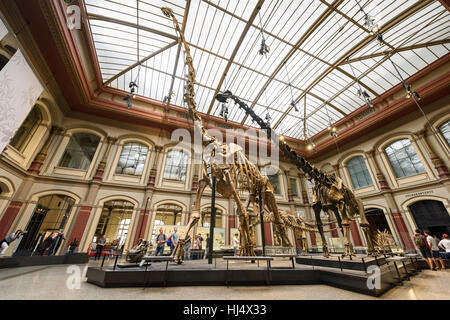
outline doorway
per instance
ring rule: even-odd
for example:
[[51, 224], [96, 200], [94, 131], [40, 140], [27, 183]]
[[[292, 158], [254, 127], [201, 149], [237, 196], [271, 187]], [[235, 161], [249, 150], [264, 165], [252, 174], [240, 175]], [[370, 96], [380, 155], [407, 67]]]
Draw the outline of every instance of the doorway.
[[422, 230], [428, 230], [439, 238], [445, 233], [450, 234], [450, 218], [449, 214], [444, 205], [441, 201], [429, 200], [423, 200], [415, 203], [409, 206], [409, 210], [410, 210], [418, 228]]
[[370, 232], [372, 235], [376, 235], [378, 230], [382, 232], [386, 230], [390, 233], [392, 234], [392, 232], [390, 228], [387, 220], [383, 211], [383, 210], [376, 208], [370, 208], [364, 211], [367, 219], [369, 223]]
[[40, 198], [29, 222], [26, 228], [27, 232], [19, 245], [16, 254], [19, 255], [31, 255], [44, 240], [46, 238], [52, 233], [64, 229], [69, 218], [73, 207], [75, 203], [74, 199], [70, 197], [62, 195], [53, 195]]

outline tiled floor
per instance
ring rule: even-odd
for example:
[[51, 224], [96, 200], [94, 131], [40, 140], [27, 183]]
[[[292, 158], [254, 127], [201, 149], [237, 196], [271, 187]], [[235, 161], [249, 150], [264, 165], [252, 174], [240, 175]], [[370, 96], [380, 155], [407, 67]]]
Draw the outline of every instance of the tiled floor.
[[182, 299], [225, 300], [230, 299], [265, 300], [281, 299], [285, 300], [302, 299], [312, 300], [337, 299], [342, 300], [385, 299], [392, 300], [401, 299], [421, 300], [432, 299], [450, 299], [450, 270], [440, 271], [423, 271], [409, 282], [405, 281], [403, 286], [394, 288], [380, 298], [375, 298], [323, 285], [291, 286], [233, 287], [179, 287], [157, 288], [130, 288], [104, 289], [85, 282], [86, 278], [76, 276], [84, 272], [85, 266], [60, 266], [26, 268], [0, 270], [0, 300], [15, 299], [83, 299], [107, 300], [122, 299], [144, 299], [161, 300]]

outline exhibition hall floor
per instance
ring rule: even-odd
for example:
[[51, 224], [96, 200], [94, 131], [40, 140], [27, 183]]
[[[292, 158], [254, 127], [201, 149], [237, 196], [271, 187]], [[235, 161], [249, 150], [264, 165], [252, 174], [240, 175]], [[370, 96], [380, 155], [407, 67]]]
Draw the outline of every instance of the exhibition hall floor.
[[396, 287], [379, 298], [372, 297], [324, 285], [280, 286], [234, 287], [177, 287], [155, 288], [122, 288], [106, 289], [87, 283], [85, 277], [81, 277], [78, 289], [76, 277], [77, 273], [84, 274], [86, 265], [74, 266], [63, 265], [65, 266], [30, 267], [0, 270], [0, 300], [19, 299], [45, 299], [54, 300], [77, 299], [109, 300], [120, 299], [129, 299], [170, 300], [174, 299], [193, 300], [225, 300], [230, 299], [237, 300], [241, 299], [248, 300], [272, 300], [276, 299], [287, 300], [366, 300], [370, 299], [395, 300], [401, 299], [412, 300], [425, 300], [450, 299], [450, 270], [440, 271], [424, 270], [416, 276], [412, 277], [411, 281], [405, 281], [403, 286]]

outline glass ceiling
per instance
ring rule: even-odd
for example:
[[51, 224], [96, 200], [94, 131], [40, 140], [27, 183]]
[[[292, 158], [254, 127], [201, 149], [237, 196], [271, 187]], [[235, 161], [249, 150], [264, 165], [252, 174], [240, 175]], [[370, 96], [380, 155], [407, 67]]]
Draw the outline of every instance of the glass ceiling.
[[[102, 0], [84, 0], [104, 84], [128, 92], [130, 81], [137, 79], [139, 95], [162, 101], [173, 92], [171, 103], [184, 107], [183, 92], [185, 75], [183, 51], [180, 52], [172, 22], [162, 14], [160, 8], [164, 6], [172, 8], [179, 22], [185, 29], [185, 36], [191, 47], [194, 65], [197, 71], [196, 99], [199, 112], [219, 116], [220, 106], [214, 99], [215, 91], [228, 89], [247, 103], [264, 119], [268, 110], [272, 118], [272, 126], [279, 134], [302, 139], [304, 118], [306, 113], [306, 126], [309, 136], [315, 135], [334, 122], [363, 106], [365, 102], [356, 95], [358, 88], [353, 78], [350, 63], [360, 82], [373, 99], [401, 82], [386, 54], [393, 51], [393, 59], [405, 79], [447, 54], [450, 49], [450, 14], [438, 0], [359, 0], [365, 11], [376, 19], [386, 44], [381, 47], [364, 25], [364, 17], [355, 0], [265, 0], [258, 15], [249, 22], [259, 1], [207, 0], [130, 0], [124, 1]], [[240, 109], [233, 105], [229, 109], [229, 120], [248, 125], [253, 124]], [[261, 22], [270, 51], [265, 57], [258, 54], [261, 44]], [[137, 38], [137, 5], [139, 1], [139, 42]], [[289, 105], [293, 99], [297, 102], [298, 112]], [[138, 57], [146, 61], [138, 67]], [[350, 62], [344, 60], [350, 55]]]

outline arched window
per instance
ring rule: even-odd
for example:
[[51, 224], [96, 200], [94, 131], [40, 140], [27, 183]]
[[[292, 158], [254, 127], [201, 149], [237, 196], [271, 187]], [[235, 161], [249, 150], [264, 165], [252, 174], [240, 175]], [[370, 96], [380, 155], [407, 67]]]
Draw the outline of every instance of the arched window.
[[148, 152], [149, 148], [142, 144], [135, 142], [125, 144], [122, 150], [115, 173], [119, 174], [134, 175], [138, 176], [142, 175], [147, 157]]
[[[201, 211], [201, 226], [209, 228], [211, 224], [211, 207], [206, 207], [208, 208], [203, 208]], [[215, 227], [217, 228], [221, 228], [222, 226], [222, 219], [223, 213], [222, 209], [216, 207], [216, 214]]]
[[347, 167], [354, 189], [362, 188], [373, 185], [373, 183], [369, 172], [363, 157], [361, 156], [357, 156], [350, 159], [347, 163]]
[[113, 200], [105, 203], [96, 229], [93, 241], [95, 242], [104, 235], [107, 241], [110, 242], [117, 240], [120, 249], [120, 247], [125, 244], [133, 214], [134, 206], [132, 202], [121, 200]]
[[59, 167], [78, 169], [87, 170], [89, 167], [94, 156], [100, 141], [99, 137], [93, 134], [87, 133], [76, 133], [72, 135], [64, 153], [59, 163]]
[[442, 134], [447, 142], [447, 143], [450, 147], [450, 120], [448, 120], [448, 121], [441, 125], [439, 128], [440, 133]]
[[176, 150], [172, 150], [167, 153], [167, 156], [164, 171], [164, 179], [180, 181], [185, 181], [186, 177], [189, 156], [182, 151]]
[[34, 106], [29, 114], [15, 134], [11, 140], [10, 145], [20, 152], [23, 152], [27, 146], [29, 142], [38, 128], [42, 121], [42, 115], [38, 107]]
[[405, 177], [424, 172], [425, 170], [411, 143], [410, 143], [409, 139], [403, 139], [395, 142], [385, 148], [385, 152], [389, 160], [397, 178]]

